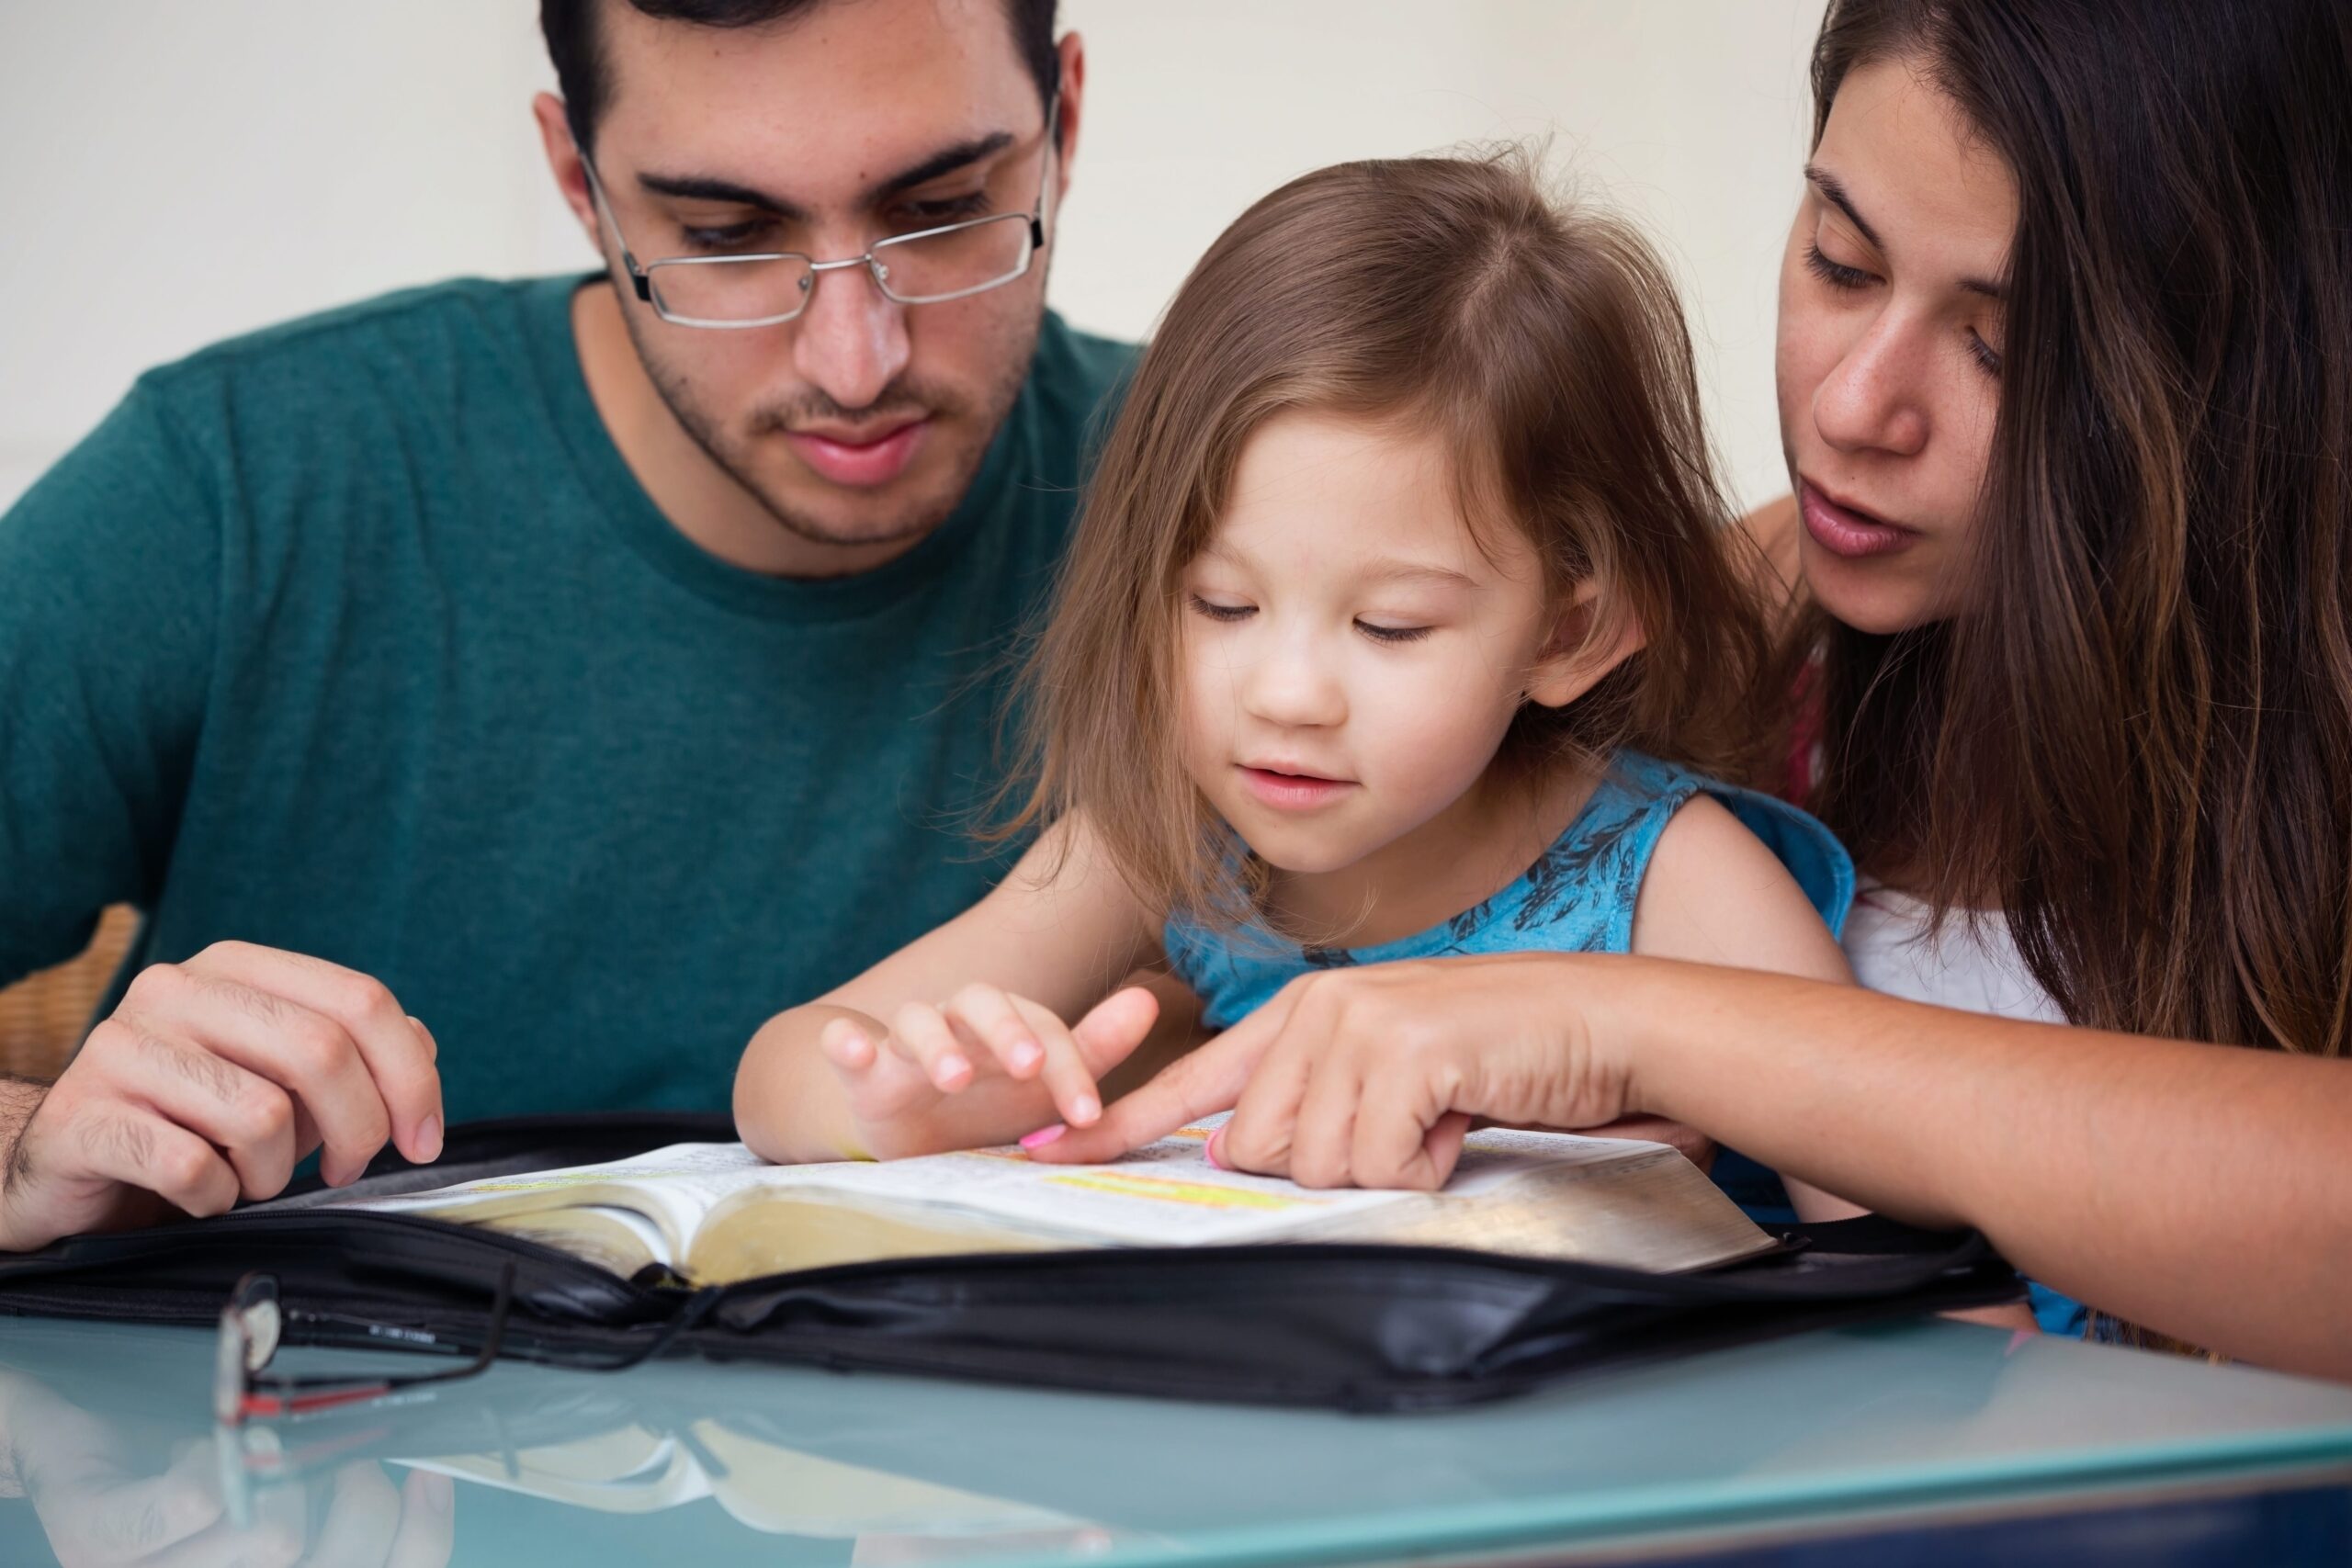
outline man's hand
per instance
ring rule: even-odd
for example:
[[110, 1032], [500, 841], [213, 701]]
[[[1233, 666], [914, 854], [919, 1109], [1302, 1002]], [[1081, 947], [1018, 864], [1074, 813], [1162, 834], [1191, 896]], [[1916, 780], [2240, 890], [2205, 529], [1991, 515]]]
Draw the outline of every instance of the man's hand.
[[335, 1186], [354, 1180], [388, 1140], [414, 1162], [437, 1158], [442, 1143], [442, 1103], [433, 1036], [377, 980], [315, 958], [241, 943], [222, 942], [181, 964], [156, 964], [136, 976], [116, 1012], [97, 1024], [69, 1066], [20, 1124], [0, 1176], [0, 1249], [29, 1250], [63, 1235], [162, 1219], [172, 1210], [202, 1216], [281, 1191], [300, 1160], [322, 1147], [322, 1176]]
[[[1452, 958], [1318, 972], [1294, 981], [1263, 1008], [1110, 1108], [1098, 1123], [1033, 1148], [1032, 1158], [1058, 1163], [1107, 1160], [1224, 1108], [1235, 1113], [1211, 1144], [1212, 1157], [1231, 1168], [1288, 1177], [1306, 1186], [1436, 1189], [1449, 1177], [1473, 1120], [1607, 1132], [1631, 1111], [1631, 1075], [1609, 1041], [1605, 1010], [1592, 1005], [1603, 991], [1608, 960], [1549, 953]], [[1660, 1136], [1665, 1124], [1650, 1123], [1643, 1135]]]

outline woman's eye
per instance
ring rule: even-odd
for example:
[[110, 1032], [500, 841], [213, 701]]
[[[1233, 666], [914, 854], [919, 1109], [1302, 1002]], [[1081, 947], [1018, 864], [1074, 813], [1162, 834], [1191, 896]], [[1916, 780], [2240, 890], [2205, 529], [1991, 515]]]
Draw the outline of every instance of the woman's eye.
[[1216, 603], [1196, 594], [1188, 594], [1188, 601], [1194, 612], [1213, 621], [1229, 623], [1244, 619], [1254, 613], [1254, 607], [1247, 604], [1230, 604]]
[[1804, 262], [1807, 269], [1826, 284], [1841, 290], [1855, 290], [1865, 287], [1873, 280], [1871, 275], [1862, 270], [1832, 260], [1823, 254], [1816, 243], [1808, 242], [1804, 252]]
[[1986, 343], [1982, 336], [1972, 330], [1967, 337], [1970, 355], [1987, 374], [1998, 378], [2003, 364], [2001, 354]]
[[1427, 626], [1391, 626], [1359, 620], [1354, 623], [1360, 631], [1376, 642], [1392, 645], [1409, 643], [1428, 637], [1432, 628]]

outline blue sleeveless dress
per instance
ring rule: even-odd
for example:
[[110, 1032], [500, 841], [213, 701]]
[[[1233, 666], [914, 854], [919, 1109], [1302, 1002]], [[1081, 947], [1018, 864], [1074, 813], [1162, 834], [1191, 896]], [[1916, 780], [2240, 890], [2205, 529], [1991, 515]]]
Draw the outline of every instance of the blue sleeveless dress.
[[1854, 894], [1854, 870], [1847, 853], [1825, 827], [1798, 808], [1769, 796], [1724, 785], [1686, 769], [1635, 753], [1621, 753], [1576, 818], [1522, 875], [1482, 903], [1430, 930], [1377, 946], [1353, 949], [1301, 948], [1257, 924], [1221, 932], [1181, 917], [1169, 921], [1162, 935], [1170, 964], [1204, 1003], [1204, 1022], [1227, 1027], [1269, 1000], [1291, 979], [1317, 968], [1461, 954], [1531, 951], [1622, 953], [1629, 951], [1634, 908], [1646, 870], [1668, 819], [1688, 801], [1702, 793], [1719, 801], [1776, 853], [1814, 904], [1833, 937], [1840, 931]]
[[[1703, 793], [1726, 807], [1778, 856], [1813, 904], [1833, 938], [1840, 932], [1854, 896], [1856, 876], [1850, 858], [1826, 828], [1794, 806], [1637, 753], [1621, 752], [1576, 818], [1521, 876], [1477, 906], [1422, 932], [1364, 949], [1301, 948], [1258, 924], [1220, 931], [1180, 917], [1167, 922], [1162, 939], [1172, 970], [1203, 1000], [1207, 1025], [1227, 1028], [1272, 998], [1289, 981], [1314, 969], [1460, 954], [1532, 951], [1619, 953], [1629, 952], [1634, 908], [1646, 870], [1668, 819], [1691, 798]], [[1760, 1221], [1794, 1219], [1776, 1175], [1726, 1149], [1712, 1172], [1727, 1194]]]

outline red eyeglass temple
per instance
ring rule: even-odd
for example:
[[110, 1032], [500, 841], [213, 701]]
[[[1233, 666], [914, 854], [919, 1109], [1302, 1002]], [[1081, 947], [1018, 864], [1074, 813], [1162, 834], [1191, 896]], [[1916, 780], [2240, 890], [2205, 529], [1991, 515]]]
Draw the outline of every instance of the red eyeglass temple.
[[239, 1413], [242, 1417], [275, 1417], [300, 1415], [379, 1397], [390, 1393], [394, 1385], [389, 1381], [334, 1389], [290, 1394], [248, 1392], [240, 1398]]

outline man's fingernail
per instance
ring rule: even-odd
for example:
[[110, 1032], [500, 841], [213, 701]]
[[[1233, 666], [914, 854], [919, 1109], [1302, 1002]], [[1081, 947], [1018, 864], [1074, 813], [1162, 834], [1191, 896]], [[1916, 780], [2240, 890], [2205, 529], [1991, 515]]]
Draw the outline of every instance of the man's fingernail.
[[1220, 1169], [1230, 1169], [1220, 1157], [1219, 1145], [1224, 1128], [1220, 1126], [1211, 1133], [1204, 1146], [1204, 1157], [1212, 1167]]
[[429, 1163], [437, 1159], [442, 1152], [443, 1130], [440, 1118], [435, 1115], [428, 1117], [420, 1126], [417, 1134], [419, 1163]]
[[1091, 1095], [1081, 1095], [1073, 1100], [1069, 1108], [1070, 1121], [1080, 1126], [1091, 1125], [1101, 1116], [1101, 1107], [1097, 1099]]
[[1065, 1124], [1056, 1123], [1037, 1130], [1019, 1140], [1020, 1146], [1025, 1150], [1034, 1150], [1053, 1143], [1062, 1137], [1069, 1131]]

